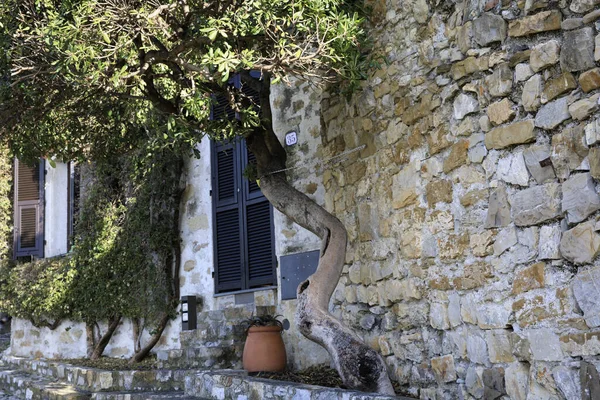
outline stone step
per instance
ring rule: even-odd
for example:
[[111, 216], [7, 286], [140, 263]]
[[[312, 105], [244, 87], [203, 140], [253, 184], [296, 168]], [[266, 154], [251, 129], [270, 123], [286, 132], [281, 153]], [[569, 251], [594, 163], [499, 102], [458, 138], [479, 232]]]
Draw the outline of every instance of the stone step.
[[76, 366], [55, 361], [41, 360], [34, 360], [26, 358], [5, 355], [1, 357], [5, 365], [37, 375], [53, 379], [59, 379], [84, 391], [90, 392], [111, 391], [135, 391], [139, 392], [170, 391], [183, 390], [185, 377], [189, 370], [175, 370], [167, 369], [115, 371]]
[[119, 392], [103, 392], [93, 393], [91, 398], [94, 400], [167, 400], [171, 399], [178, 400], [201, 400], [200, 398], [186, 395], [183, 391], [161, 392], [140, 392], [123, 391]]
[[238, 369], [242, 367], [241, 356], [243, 348], [243, 344], [226, 345], [219, 345], [209, 344], [204, 346], [193, 346], [183, 349], [157, 351], [158, 364], [162, 368], [174, 368], [199, 369], [203, 370], [210, 369]]
[[54, 379], [43, 377], [20, 370], [3, 367], [0, 371], [0, 388], [3, 394], [7, 398], [34, 400], [76, 400], [91, 399], [91, 393], [79, 389], [73, 385]]

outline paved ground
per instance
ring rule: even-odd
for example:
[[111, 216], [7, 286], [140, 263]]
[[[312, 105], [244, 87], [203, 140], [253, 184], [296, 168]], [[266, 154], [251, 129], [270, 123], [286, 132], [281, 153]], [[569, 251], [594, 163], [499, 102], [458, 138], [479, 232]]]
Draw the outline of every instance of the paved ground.
[[11, 395], [4, 393], [6, 392], [0, 391], [0, 400], [21, 400], [17, 397], [15, 397]]

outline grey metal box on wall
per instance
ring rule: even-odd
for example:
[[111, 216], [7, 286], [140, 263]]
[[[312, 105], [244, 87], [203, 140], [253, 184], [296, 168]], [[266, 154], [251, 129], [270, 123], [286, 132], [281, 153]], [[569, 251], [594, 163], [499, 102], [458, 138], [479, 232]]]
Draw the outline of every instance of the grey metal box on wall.
[[299, 284], [315, 272], [318, 265], [320, 251], [318, 250], [306, 252], [283, 256], [280, 259], [280, 265], [281, 281], [280, 283], [282, 300], [296, 299], [297, 297], [296, 290]]

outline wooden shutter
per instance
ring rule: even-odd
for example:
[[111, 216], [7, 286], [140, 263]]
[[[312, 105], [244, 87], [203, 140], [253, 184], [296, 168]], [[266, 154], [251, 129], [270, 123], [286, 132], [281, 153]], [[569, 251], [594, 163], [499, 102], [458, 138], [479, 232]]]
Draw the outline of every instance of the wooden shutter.
[[272, 210], [269, 202], [265, 200], [246, 205], [246, 240], [248, 264], [248, 286], [251, 288], [266, 285], [271, 285], [275, 283], [275, 264], [274, 241], [272, 223]]
[[213, 158], [213, 185], [214, 217], [215, 224], [214, 235], [216, 292], [239, 290], [243, 289], [245, 278], [243, 274], [244, 270], [243, 247], [241, 225], [242, 220], [239, 191], [240, 169], [236, 146], [232, 144], [214, 145]]
[[44, 199], [44, 161], [40, 160], [33, 165], [27, 165], [15, 159], [14, 168], [15, 177], [14, 182], [14, 219], [15, 223], [14, 236], [14, 257], [30, 256], [43, 257], [44, 253], [44, 213], [43, 209]]

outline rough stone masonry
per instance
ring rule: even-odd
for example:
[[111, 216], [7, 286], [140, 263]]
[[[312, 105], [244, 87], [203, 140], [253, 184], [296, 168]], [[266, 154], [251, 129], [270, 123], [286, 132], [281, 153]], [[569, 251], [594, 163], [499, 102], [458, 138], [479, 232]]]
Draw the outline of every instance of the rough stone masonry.
[[325, 172], [326, 204], [348, 227], [350, 240], [348, 264], [334, 297], [334, 311], [386, 357], [392, 375], [407, 391], [423, 399], [600, 399], [600, 259], [600, 110], [600, 0], [549, 1], [545, 0], [507, 1], [371, 0], [375, 48], [388, 61], [367, 81], [362, 92], [351, 101], [330, 93], [322, 101], [324, 156], [367, 145], [339, 167]]

